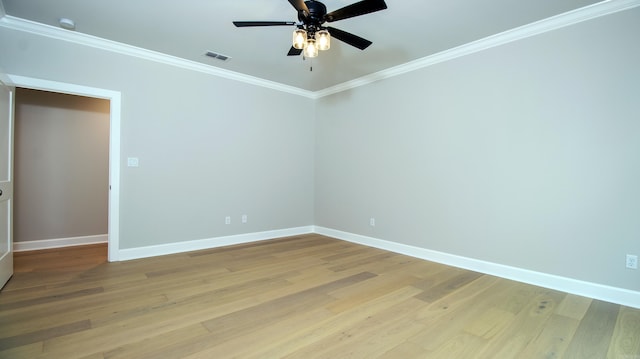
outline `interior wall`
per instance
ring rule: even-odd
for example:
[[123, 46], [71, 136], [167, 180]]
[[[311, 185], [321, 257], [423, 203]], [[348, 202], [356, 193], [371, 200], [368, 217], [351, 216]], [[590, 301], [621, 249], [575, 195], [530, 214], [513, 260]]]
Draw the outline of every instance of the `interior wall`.
[[[118, 91], [122, 94], [120, 200], [120, 248], [124, 249], [249, 233], [313, 225], [313, 116], [299, 116], [313, 110], [314, 103], [311, 99], [197, 72], [19, 31], [0, 28], [0, 64], [6, 73]], [[139, 167], [127, 167], [127, 157], [139, 158]], [[248, 222], [242, 224], [240, 220], [242, 214], [248, 215]], [[231, 224], [225, 224], [225, 216], [231, 216]]]
[[110, 101], [20, 88], [16, 92], [15, 108], [14, 183], [14, 242], [101, 235], [108, 234], [109, 139]]
[[[315, 225], [457, 255], [632, 290], [640, 290], [640, 272], [625, 268], [625, 253], [640, 254], [640, 87], [640, 9], [636, 8], [550, 32], [320, 99], [317, 104]], [[376, 227], [369, 226], [369, 217], [376, 217]]]

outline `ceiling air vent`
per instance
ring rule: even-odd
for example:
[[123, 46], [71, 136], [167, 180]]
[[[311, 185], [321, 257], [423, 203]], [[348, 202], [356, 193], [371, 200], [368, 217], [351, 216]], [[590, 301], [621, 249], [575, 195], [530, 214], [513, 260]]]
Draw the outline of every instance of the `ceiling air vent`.
[[205, 54], [206, 56], [217, 59], [222, 61], [226, 61], [230, 59], [230, 57], [222, 54], [216, 53], [211, 51], [207, 51]]

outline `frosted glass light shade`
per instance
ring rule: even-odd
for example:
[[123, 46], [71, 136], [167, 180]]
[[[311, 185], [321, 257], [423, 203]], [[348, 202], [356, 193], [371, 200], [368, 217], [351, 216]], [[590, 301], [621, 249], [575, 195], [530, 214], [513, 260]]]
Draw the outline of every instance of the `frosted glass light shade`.
[[326, 30], [321, 30], [316, 33], [316, 36], [317, 46], [319, 50], [324, 51], [330, 49], [330, 35], [328, 31]]
[[293, 47], [296, 49], [304, 49], [307, 39], [307, 33], [305, 30], [301, 29], [296, 29], [293, 33]]
[[314, 39], [307, 39], [307, 40], [306, 44], [304, 48], [304, 52], [305, 56], [309, 58], [313, 58], [318, 56], [318, 48]]

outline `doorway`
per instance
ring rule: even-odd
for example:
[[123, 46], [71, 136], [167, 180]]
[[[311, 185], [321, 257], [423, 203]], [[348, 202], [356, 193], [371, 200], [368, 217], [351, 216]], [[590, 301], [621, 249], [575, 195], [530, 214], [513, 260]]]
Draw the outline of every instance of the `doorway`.
[[108, 231], [109, 101], [103, 99], [21, 88], [15, 90], [14, 162], [13, 233], [14, 251], [46, 249], [108, 242]]
[[107, 237], [108, 245], [108, 260], [112, 262], [119, 260], [119, 191], [120, 169], [120, 130], [121, 96], [120, 92], [38, 79], [31, 78], [13, 75], [8, 75], [12, 85], [18, 88], [37, 90], [109, 100], [109, 156], [108, 185], [109, 189], [108, 194], [108, 221], [107, 225], [108, 233]]

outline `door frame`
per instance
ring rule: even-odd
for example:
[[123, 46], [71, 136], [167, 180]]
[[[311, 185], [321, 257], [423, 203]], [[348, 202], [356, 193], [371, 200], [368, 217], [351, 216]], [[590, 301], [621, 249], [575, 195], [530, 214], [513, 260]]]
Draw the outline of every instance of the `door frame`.
[[119, 235], [120, 177], [120, 134], [121, 112], [121, 93], [116, 91], [59, 82], [8, 74], [9, 81], [8, 85], [16, 87], [75, 95], [110, 100], [110, 127], [109, 150], [109, 186], [110, 188], [108, 202], [108, 262], [119, 261]]

